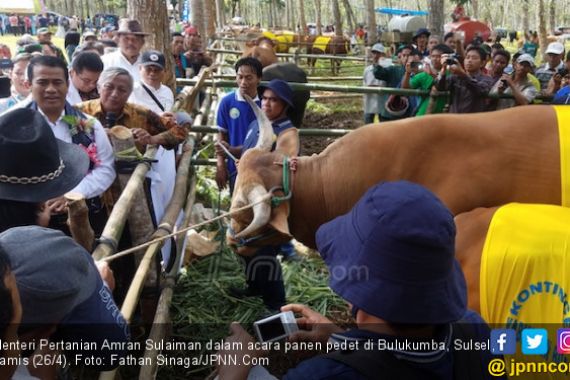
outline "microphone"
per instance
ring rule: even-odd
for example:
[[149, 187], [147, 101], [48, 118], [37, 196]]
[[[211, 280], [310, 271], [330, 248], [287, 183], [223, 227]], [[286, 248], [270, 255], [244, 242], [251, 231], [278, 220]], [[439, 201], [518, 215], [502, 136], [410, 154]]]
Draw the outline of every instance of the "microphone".
[[105, 116], [105, 123], [104, 127], [107, 128], [111, 128], [116, 125], [117, 115], [113, 112], [107, 112]]

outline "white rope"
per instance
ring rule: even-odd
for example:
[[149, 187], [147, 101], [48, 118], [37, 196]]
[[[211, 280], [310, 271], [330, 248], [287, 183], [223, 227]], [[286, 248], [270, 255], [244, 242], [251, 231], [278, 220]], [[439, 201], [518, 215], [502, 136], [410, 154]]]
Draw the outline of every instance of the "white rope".
[[229, 150], [221, 143], [220, 142], [216, 142], [215, 144], [220, 147], [221, 147], [228, 156], [230, 158], [235, 162], [239, 161], [238, 160], [235, 156], [231, 154]]

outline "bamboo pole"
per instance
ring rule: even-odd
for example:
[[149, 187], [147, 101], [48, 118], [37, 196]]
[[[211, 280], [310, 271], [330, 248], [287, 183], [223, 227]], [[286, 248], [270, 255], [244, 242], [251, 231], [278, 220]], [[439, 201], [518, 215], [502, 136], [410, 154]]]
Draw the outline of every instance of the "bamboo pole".
[[[329, 91], [340, 92], [353, 93], [390, 94], [409, 96], [416, 96], [429, 95], [429, 90], [407, 89], [380, 87], [351, 86], [337, 85], [331, 85], [312, 83], [307, 83], [289, 82], [289, 84], [293, 90]], [[237, 87], [236, 81], [224, 80], [206, 80], [204, 82], [204, 86], [211, 86], [213, 85], [221, 87]], [[191, 85], [197, 81], [193, 79], [177, 79], [177, 83], [184, 85]], [[266, 85], [270, 82], [262, 81], [259, 85]]]
[[[184, 252], [183, 249], [186, 233], [177, 238], [177, 252], [174, 264], [165, 278], [163, 289], [160, 296], [152, 328], [148, 338], [154, 342], [162, 341], [167, 335], [167, 327], [170, 322], [170, 315], [169, 310], [173, 294], [179, 267]], [[175, 191], [182, 188], [186, 189], [190, 177], [190, 188], [186, 197], [185, 216], [182, 226], [183, 228], [189, 225], [192, 208], [195, 199], [196, 179], [195, 175], [191, 175], [191, 162], [192, 150], [185, 152], [181, 160], [176, 179], [176, 184]], [[143, 365], [139, 374], [139, 379], [143, 380], [156, 378], [158, 368], [157, 357], [160, 351], [154, 348], [145, 350], [144, 357], [151, 359], [151, 365]], [[192, 144], [192, 149], [194, 145], [193, 139], [188, 139]], [[173, 203], [171, 201], [167, 214]]]
[[[317, 54], [307, 54], [285, 53], [276, 53], [276, 56], [280, 58], [286, 57], [289, 58], [307, 58], [328, 59], [364, 62], [366, 58], [362, 57], [341, 55]], [[243, 51], [238, 50], [220, 49], [208, 49], [209, 52], [214, 53], [218, 53], [238, 55], [242, 55]]]
[[[327, 82], [350, 81], [362, 81], [362, 76], [358, 76], [336, 77], [310, 77], [310, 76], [306, 78], [308, 82]], [[219, 76], [218, 75], [214, 76], [214, 80], [235, 80], [235, 75], [223, 75]]]
[[[136, 192], [141, 186], [146, 174], [150, 168], [150, 163], [143, 162], [137, 165], [134, 171], [131, 175], [131, 179], [123, 190], [120, 197], [115, 204], [103, 231], [102, 235], [100, 239], [101, 242], [96, 248], [92, 255], [95, 260], [99, 260], [115, 252], [127, 218], [129, 210], [134, 202]], [[156, 153], [156, 146], [148, 146], [144, 157], [148, 159], [152, 159]]]
[[68, 192], [64, 196], [67, 201], [68, 209], [68, 225], [73, 239], [79, 244], [85, 248], [88, 252], [92, 251], [95, 240], [94, 233], [89, 221], [89, 211], [83, 195], [78, 193]]
[[[353, 130], [347, 129], [326, 129], [306, 128], [302, 128], [298, 130], [300, 136], [308, 136], [315, 137], [319, 136], [326, 137], [341, 137]], [[218, 133], [219, 131], [217, 127], [213, 126], [192, 126], [192, 132], [201, 133]]]

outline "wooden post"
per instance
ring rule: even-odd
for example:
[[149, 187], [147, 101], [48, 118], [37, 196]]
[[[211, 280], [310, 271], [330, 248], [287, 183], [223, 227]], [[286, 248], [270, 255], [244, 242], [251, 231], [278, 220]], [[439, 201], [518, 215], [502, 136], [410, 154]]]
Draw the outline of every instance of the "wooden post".
[[[146, 196], [144, 189], [144, 179], [141, 179], [141, 185], [134, 189], [134, 200], [128, 214], [129, 228], [132, 246], [135, 246], [149, 241], [154, 231], [153, 223]], [[119, 162], [123, 161], [127, 162], [140, 158], [141, 154], [136, 148], [133, 136], [131, 130], [123, 126], [115, 126], [109, 130], [109, 136], [112, 144], [116, 159]], [[118, 172], [117, 179], [113, 185], [113, 190], [117, 189], [122, 192], [126, 189], [128, 183], [131, 177], [131, 173], [122, 173]], [[147, 278], [146, 286], [152, 287], [157, 285], [156, 265], [153, 261], [150, 274]], [[144, 255], [143, 251], [134, 254], [136, 267], [139, 266]]]
[[93, 249], [94, 243], [95, 241], [94, 234], [89, 221], [89, 211], [82, 194], [70, 192], [64, 195], [68, 205], [68, 225], [73, 239], [90, 253]]

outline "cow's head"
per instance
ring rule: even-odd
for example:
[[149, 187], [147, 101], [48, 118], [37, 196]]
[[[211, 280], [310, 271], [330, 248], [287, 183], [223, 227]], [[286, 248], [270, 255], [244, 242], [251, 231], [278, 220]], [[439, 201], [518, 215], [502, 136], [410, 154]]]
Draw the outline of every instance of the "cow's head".
[[[273, 144], [273, 131], [271, 123], [263, 112], [250, 98], [245, 95], [247, 100], [253, 108], [258, 120], [260, 133], [256, 147], [247, 151], [239, 161], [237, 178], [230, 211], [234, 212], [249, 204], [256, 203], [253, 207], [240, 211], [233, 215], [227, 235], [228, 245], [240, 255], [248, 256], [253, 255], [261, 246], [276, 245], [289, 241], [292, 237], [289, 232], [287, 219], [289, 212], [289, 203], [285, 202], [272, 206], [271, 196], [280, 196], [284, 195], [280, 189], [283, 185], [282, 181], [283, 165], [283, 154], [270, 151]], [[290, 170], [287, 166], [284, 170]]]

